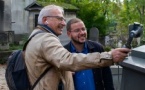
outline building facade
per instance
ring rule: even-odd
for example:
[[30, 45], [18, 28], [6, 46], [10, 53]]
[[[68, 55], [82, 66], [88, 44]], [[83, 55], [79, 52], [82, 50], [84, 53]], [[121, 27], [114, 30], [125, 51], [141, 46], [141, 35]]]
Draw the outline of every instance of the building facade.
[[[1, 14], [0, 13], [1, 18], [0, 16], [1, 23], [0, 21], [1, 24], [2, 22], [0, 30], [2, 31], [9, 32], [13, 32], [15, 36], [15, 40], [18, 41], [22, 40], [21, 39], [21, 37], [23, 34], [27, 34], [29, 35], [35, 27], [37, 24], [37, 18], [41, 9], [45, 6], [44, 5], [40, 5], [42, 4], [36, 2], [36, 0], [1, 0], [0, 3], [1, 6], [3, 3], [3, 9], [0, 9], [0, 12], [5, 12]], [[67, 22], [70, 18], [76, 17], [76, 14], [77, 8], [72, 10], [73, 9], [64, 8], [65, 12], [65, 13], [64, 17], [65, 16]], [[63, 35], [59, 36], [60, 39], [63, 44], [65, 44], [68, 40], [66, 32], [66, 28], [64, 28], [63, 33]]]

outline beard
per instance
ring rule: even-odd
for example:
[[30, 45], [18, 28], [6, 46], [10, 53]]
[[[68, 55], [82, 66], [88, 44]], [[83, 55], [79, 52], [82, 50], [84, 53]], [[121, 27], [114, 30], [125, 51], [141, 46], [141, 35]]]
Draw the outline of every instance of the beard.
[[72, 41], [77, 44], [81, 45], [85, 43], [85, 40], [84, 42], [80, 42], [79, 39], [77, 40], [73, 38], [72, 37]]

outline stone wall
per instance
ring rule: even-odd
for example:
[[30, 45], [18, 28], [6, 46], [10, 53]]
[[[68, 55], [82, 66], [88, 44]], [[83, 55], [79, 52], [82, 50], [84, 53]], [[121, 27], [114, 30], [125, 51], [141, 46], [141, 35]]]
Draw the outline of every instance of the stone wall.
[[3, 23], [4, 11], [4, 1], [2, 0], [0, 0], [0, 32], [3, 31]]
[[3, 27], [3, 31], [7, 31], [11, 30], [11, 0], [4, 0], [4, 16]]
[[[4, 16], [4, 31], [14, 31], [15, 38], [16, 39], [14, 40], [19, 42], [22, 37], [20, 36], [23, 34], [27, 34], [29, 35], [35, 27], [35, 15], [38, 15], [39, 13], [39, 11], [35, 12], [31, 12], [24, 10], [26, 7], [35, 1], [37, 0], [4, 0], [5, 6], [4, 13], [5, 11]], [[64, 28], [63, 33], [60, 37], [59, 35], [60, 40], [63, 45], [67, 43], [69, 40], [69, 39], [66, 32], [66, 28]], [[65, 17], [67, 21], [71, 18], [76, 17], [76, 13], [74, 12], [72, 12], [68, 11], [70, 12], [65, 12], [65, 16], [63, 17]], [[17, 38], [18, 37], [20, 38]]]
[[12, 8], [11, 6], [11, 11], [12, 15], [11, 13], [12, 17], [11, 15], [12, 19], [12, 22], [11, 20], [12, 24], [12, 30], [15, 31], [15, 34], [19, 34], [28, 33], [29, 29], [28, 31], [28, 20], [29, 12], [24, 10], [25, 8], [26, 7], [30, 4], [36, 0], [11, 0], [11, 4]]

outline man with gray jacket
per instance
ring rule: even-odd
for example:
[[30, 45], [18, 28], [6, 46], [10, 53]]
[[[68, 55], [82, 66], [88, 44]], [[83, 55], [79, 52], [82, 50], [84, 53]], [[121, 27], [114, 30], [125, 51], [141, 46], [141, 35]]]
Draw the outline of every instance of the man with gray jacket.
[[25, 60], [28, 71], [28, 75], [30, 80], [30, 82], [33, 86], [34, 83], [40, 75], [44, 72], [46, 68], [51, 67], [51, 68], [38, 83], [34, 89], [35, 90], [57, 90], [58, 88], [59, 82], [62, 81], [64, 86], [64, 90], [74, 90], [73, 80], [72, 78], [72, 74], [71, 72], [85, 69], [101, 67], [113, 65], [114, 63], [123, 61], [127, 54], [130, 50], [126, 48], [118, 48], [113, 50], [109, 52], [105, 52], [99, 53], [98, 52], [85, 54], [79, 53], [71, 53], [64, 48], [60, 42], [59, 38], [57, 36], [62, 34], [63, 29], [66, 24], [63, 14], [64, 14], [63, 8], [59, 6], [53, 5], [48, 5], [41, 10], [38, 17], [38, 25], [36, 29], [32, 32], [30, 36], [37, 32], [41, 30], [44, 32], [40, 33], [34, 36], [28, 44], [25, 53]]

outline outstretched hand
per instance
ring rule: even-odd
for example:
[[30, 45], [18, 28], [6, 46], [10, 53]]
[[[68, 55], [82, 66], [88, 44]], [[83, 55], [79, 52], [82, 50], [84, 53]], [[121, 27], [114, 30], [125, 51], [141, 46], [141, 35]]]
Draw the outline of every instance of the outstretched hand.
[[125, 58], [126, 56], [127, 58], [128, 54], [131, 50], [127, 48], [115, 48], [117, 49], [113, 49], [111, 52], [113, 60], [115, 63], [123, 61]]

